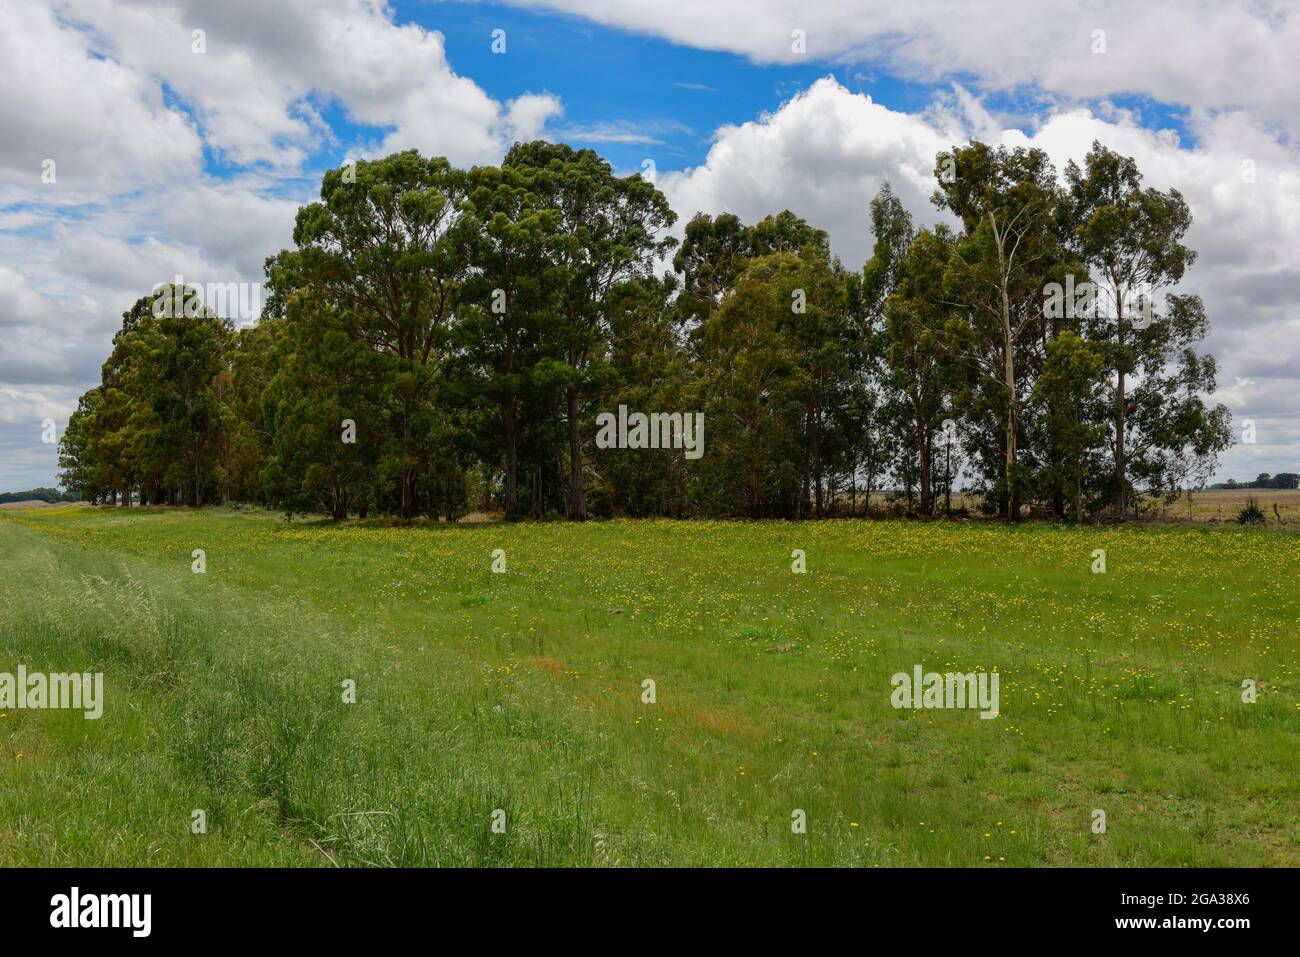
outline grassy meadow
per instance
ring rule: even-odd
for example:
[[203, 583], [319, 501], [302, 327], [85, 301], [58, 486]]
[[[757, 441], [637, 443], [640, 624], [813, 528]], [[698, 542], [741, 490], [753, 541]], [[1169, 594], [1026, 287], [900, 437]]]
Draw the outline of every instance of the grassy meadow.
[[[854, 865], [859, 866], [1300, 865], [1300, 535], [1290, 528], [1109, 527], [837, 521], [815, 523], [635, 522], [394, 526], [292, 522], [266, 512], [64, 508], [0, 513], [0, 670], [104, 672], [105, 714], [11, 709], [0, 716], [0, 865]], [[974, 710], [894, 710], [890, 677], [920, 664], [928, 671], [999, 671], [1000, 717], [982, 721]], [[1258, 681], [1258, 702], [1241, 702], [1242, 679]], [[791, 549], [806, 551], [807, 573], [791, 573]], [[207, 833], [191, 833], [192, 810], [205, 810]], [[1092, 810], [1106, 811], [1106, 833], [1092, 833]], [[192, 549], [206, 552], [206, 573], [191, 571]], [[793, 810], [806, 812], [807, 833], [792, 833]], [[505, 574], [492, 573], [493, 549], [506, 551]], [[1096, 548], [1106, 550], [1106, 573], [1091, 573]], [[490, 829], [494, 809], [506, 812], [505, 834]], [[655, 704], [641, 702], [644, 679], [655, 681]], [[356, 681], [356, 703], [343, 703], [344, 681]]]

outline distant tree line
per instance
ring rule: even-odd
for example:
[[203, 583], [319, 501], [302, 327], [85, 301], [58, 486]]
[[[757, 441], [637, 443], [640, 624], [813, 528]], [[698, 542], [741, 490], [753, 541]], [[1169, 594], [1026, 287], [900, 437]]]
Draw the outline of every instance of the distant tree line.
[[1300, 488], [1300, 473], [1283, 472], [1271, 476], [1267, 473], [1260, 473], [1254, 481], [1238, 482], [1233, 479], [1229, 479], [1225, 482], [1211, 485], [1210, 489], [1269, 489], [1280, 490]]
[[26, 491], [0, 493], [0, 504], [27, 501], [43, 501], [49, 503], [55, 503], [67, 501], [78, 501], [78, 494], [74, 491], [62, 491], [52, 488], [40, 487]]
[[[1042, 151], [972, 143], [937, 155], [935, 204], [958, 224], [920, 229], [887, 184], [869, 205], [874, 248], [862, 270], [848, 270], [831, 254], [826, 234], [787, 210], [748, 225], [729, 213], [692, 217], [680, 243], [667, 235], [676, 218], [661, 191], [641, 176], [618, 177], [596, 153], [541, 141], [515, 145], [500, 165], [462, 170], [411, 151], [326, 172], [319, 201], [299, 209], [291, 248], [266, 260], [267, 298], [259, 324], [238, 331], [199, 302], [197, 289], [164, 287], [127, 310], [98, 386], [83, 395], [61, 441], [61, 481], [71, 493], [101, 502], [190, 504], [248, 500], [291, 512], [448, 517], [487, 507], [518, 517], [617, 515], [801, 517], [867, 513], [873, 492], [887, 487], [897, 508], [923, 517], [951, 511], [958, 481], [979, 493], [985, 511], [1015, 521], [1027, 506], [1062, 518], [1129, 514], [1138, 493], [1170, 497], [1181, 487], [1203, 487], [1231, 438], [1228, 411], [1202, 400], [1215, 389], [1215, 360], [1195, 352], [1209, 325], [1199, 296], [1169, 293], [1195, 258], [1182, 241], [1192, 219], [1181, 194], [1145, 188], [1135, 163], [1098, 144], [1060, 178]], [[704, 412], [704, 455], [692, 461], [675, 449], [597, 447], [596, 416], [622, 407], [635, 412]]]

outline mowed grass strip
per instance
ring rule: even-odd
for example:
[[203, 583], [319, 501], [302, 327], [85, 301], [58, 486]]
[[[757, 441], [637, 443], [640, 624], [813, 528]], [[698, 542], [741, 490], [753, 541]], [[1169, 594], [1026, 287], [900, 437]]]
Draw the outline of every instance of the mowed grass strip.
[[[1285, 530], [1222, 528], [1082, 528], [840, 521], [817, 523], [638, 522], [404, 527], [302, 523], [255, 511], [53, 509], [0, 516], [0, 670], [104, 671], [105, 717], [89, 722], [78, 712], [8, 710], [0, 720], [0, 863], [65, 865], [1300, 865], [1300, 537]], [[975, 710], [894, 710], [890, 677], [920, 664], [928, 671], [999, 671], [1001, 716], [982, 721]], [[1258, 702], [1241, 702], [1242, 679], [1258, 682]], [[207, 834], [191, 833], [192, 810], [206, 812]], [[791, 573], [794, 548], [807, 553], [807, 573]], [[206, 574], [190, 571], [194, 548], [206, 551]], [[1107, 833], [1091, 832], [1093, 809], [1106, 811]], [[791, 832], [793, 810], [806, 812], [807, 833]], [[1090, 572], [1096, 548], [1106, 550], [1106, 573]], [[655, 681], [656, 704], [641, 703], [644, 679]], [[506, 573], [491, 573], [496, 548], [506, 550]], [[357, 703], [343, 703], [343, 681], [356, 681]], [[490, 830], [495, 809], [506, 812], [506, 833]]]

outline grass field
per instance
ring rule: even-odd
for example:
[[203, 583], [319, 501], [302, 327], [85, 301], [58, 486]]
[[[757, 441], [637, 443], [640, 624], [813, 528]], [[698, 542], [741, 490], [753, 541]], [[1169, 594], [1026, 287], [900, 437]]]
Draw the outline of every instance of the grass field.
[[[816, 523], [631, 522], [410, 527], [304, 524], [257, 512], [53, 508], [0, 514], [0, 671], [104, 671], [104, 717], [86, 721], [80, 712], [10, 709], [0, 717], [0, 864], [97, 865], [1300, 865], [1300, 537], [1291, 530], [1223, 527], [1080, 528], [839, 521]], [[974, 710], [894, 710], [890, 677], [919, 665], [931, 671], [999, 671], [1000, 717], [983, 721]], [[1243, 678], [1258, 681], [1258, 702], [1242, 703]], [[791, 549], [806, 551], [807, 573], [791, 573]], [[206, 574], [191, 572], [192, 549], [206, 551]], [[491, 572], [492, 550], [505, 549], [506, 573]], [[1106, 550], [1106, 573], [1090, 572], [1095, 548]], [[193, 810], [206, 812], [207, 833], [191, 833]], [[806, 812], [807, 833], [792, 833], [793, 810]], [[1092, 833], [1093, 809], [1105, 810], [1106, 833]], [[356, 681], [356, 704], [343, 703], [343, 681]], [[641, 702], [645, 678], [655, 681], [656, 703]], [[505, 811], [505, 833], [490, 829], [495, 809]]]
[[1162, 514], [1174, 519], [1191, 519], [1195, 521], [1224, 522], [1229, 523], [1234, 522], [1239, 511], [1246, 506], [1249, 500], [1253, 499], [1265, 514], [1268, 525], [1278, 524], [1280, 518], [1282, 523], [1300, 525], [1300, 490], [1253, 489], [1236, 489], [1232, 490], [1208, 490], [1192, 494], [1190, 505], [1186, 499], [1182, 498], [1170, 505], [1157, 508], [1157, 514]]

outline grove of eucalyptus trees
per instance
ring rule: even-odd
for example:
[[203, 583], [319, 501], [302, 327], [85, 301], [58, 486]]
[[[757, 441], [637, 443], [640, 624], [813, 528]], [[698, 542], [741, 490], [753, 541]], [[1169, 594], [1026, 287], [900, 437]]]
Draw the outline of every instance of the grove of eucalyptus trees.
[[[732, 214], [696, 214], [673, 239], [674, 213], [656, 186], [637, 175], [620, 177], [594, 152], [540, 141], [514, 146], [499, 165], [463, 170], [411, 151], [326, 172], [318, 201], [299, 209], [291, 248], [266, 259], [268, 299], [258, 325], [238, 330], [206, 308], [159, 309], [161, 299], [193, 306], [197, 290], [163, 285], [128, 309], [98, 385], [83, 395], [62, 440], [63, 484], [96, 502], [199, 505], [237, 499], [295, 512], [452, 518], [480, 508], [519, 518], [659, 515], [795, 518], [867, 514], [884, 506], [926, 517], [951, 511], [955, 485], [977, 494], [984, 511], [1016, 521], [1026, 508], [1076, 521], [1108, 512], [1123, 518], [1142, 502], [1206, 481], [1230, 435], [1226, 408], [1211, 405], [1216, 363], [1195, 350], [1208, 325], [1200, 299], [1181, 287], [1196, 256], [1182, 244], [1192, 217], [1179, 192], [1145, 188], [1135, 163], [1099, 145], [1060, 176], [1042, 152], [970, 143], [936, 157], [938, 225], [920, 230], [887, 183], [864, 211], [875, 245], [862, 269], [847, 268], [832, 254], [827, 234], [786, 209], [748, 225]], [[708, 424], [704, 455], [688, 458], [672, 448], [602, 447], [595, 442], [597, 415], [622, 407], [650, 413], [701, 412]]]

